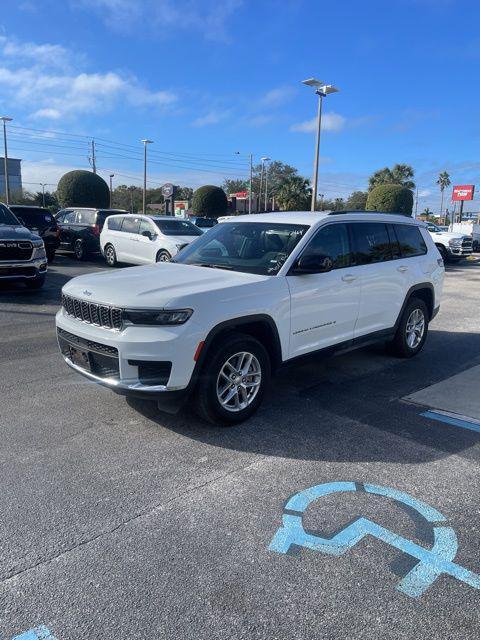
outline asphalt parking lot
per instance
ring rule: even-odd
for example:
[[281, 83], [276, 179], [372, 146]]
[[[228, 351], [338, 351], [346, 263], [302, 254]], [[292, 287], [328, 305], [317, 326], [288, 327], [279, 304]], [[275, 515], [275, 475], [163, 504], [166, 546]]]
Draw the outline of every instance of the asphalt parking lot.
[[[75, 275], [104, 268], [102, 260], [80, 263], [60, 255], [50, 270], [45, 288], [37, 293], [18, 286], [0, 289], [0, 384], [1, 400], [0, 640], [6, 640], [43, 624], [57, 640], [100, 639], [226, 639], [477, 638], [480, 597], [480, 523], [479, 492], [480, 432], [422, 417], [423, 408], [403, 400], [406, 396], [480, 364], [480, 261], [450, 267], [446, 275], [444, 300], [423, 352], [410, 361], [392, 359], [380, 346], [283, 370], [275, 379], [269, 399], [251, 421], [230, 429], [211, 428], [185, 411], [176, 416], [160, 414], [152, 403], [126, 400], [77, 376], [64, 365], [55, 340], [54, 319], [62, 284]], [[318, 541], [334, 538], [330, 545]]]

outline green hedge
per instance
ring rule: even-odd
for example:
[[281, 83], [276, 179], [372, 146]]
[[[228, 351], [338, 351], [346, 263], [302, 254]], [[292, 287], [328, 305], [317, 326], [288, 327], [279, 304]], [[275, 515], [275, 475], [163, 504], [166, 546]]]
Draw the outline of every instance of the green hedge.
[[200, 215], [207, 217], [218, 217], [223, 215], [227, 212], [228, 204], [227, 197], [224, 191], [219, 187], [211, 185], [206, 185], [199, 188], [194, 192], [192, 200], [192, 208], [194, 213]]
[[375, 187], [371, 190], [368, 196], [366, 206], [366, 211], [373, 211], [396, 212], [411, 216], [413, 207], [413, 194], [411, 190], [400, 185], [394, 184], [383, 184]]
[[100, 176], [91, 172], [83, 170], [76, 170], [66, 173], [60, 180], [57, 189], [57, 197], [60, 204], [63, 207], [77, 206], [82, 207], [89, 207], [108, 208], [110, 201], [110, 194], [108, 185]]

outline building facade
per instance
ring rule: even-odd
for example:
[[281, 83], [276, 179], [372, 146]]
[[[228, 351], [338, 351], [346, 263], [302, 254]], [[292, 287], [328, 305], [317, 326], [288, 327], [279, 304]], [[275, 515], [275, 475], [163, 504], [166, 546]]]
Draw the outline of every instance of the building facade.
[[[21, 159], [8, 158], [8, 166], [9, 188], [10, 194], [22, 194]], [[0, 199], [4, 201], [6, 196], [5, 191], [5, 168], [4, 157], [0, 157]]]

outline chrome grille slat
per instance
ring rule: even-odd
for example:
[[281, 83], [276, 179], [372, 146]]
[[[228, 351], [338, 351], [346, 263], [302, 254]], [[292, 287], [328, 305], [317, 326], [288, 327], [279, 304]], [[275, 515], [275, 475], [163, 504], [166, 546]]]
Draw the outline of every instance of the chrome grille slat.
[[109, 329], [121, 330], [122, 325], [122, 309], [105, 305], [101, 305], [83, 300], [80, 300], [62, 293], [62, 305], [66, 313], [71, 316], [84, 322]]

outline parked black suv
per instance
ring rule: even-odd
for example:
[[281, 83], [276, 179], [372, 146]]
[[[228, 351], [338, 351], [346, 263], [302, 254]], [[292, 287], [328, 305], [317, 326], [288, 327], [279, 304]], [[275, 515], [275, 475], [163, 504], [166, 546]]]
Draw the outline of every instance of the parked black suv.
[[43, 240], [21, 224], [8, 207], [0, 203], [0, 282], [7, 281], [23, 281], [29, 288], [38, 289], [43, 286], [47, 270], [47, 262]]
[[60, 229], [52, 213], [47, 209], [39, 206], [21, 205], [9, 205], [9, 208], [23, 225], [42, 238], [44, 242], [48, 262], [54, 261], [55, 252], [60, 244]]
[[86, 208], [73, 207], [60, 210], [56, 215], [56, 220], [60, 228], [60, 248], [63, 250], [73, 251], [78, 260], [85, 259], [89, 254], [100, 253], [100, 234], [107, 217], [116, 214], [123, 214], [128, 213], [126, 210]]

